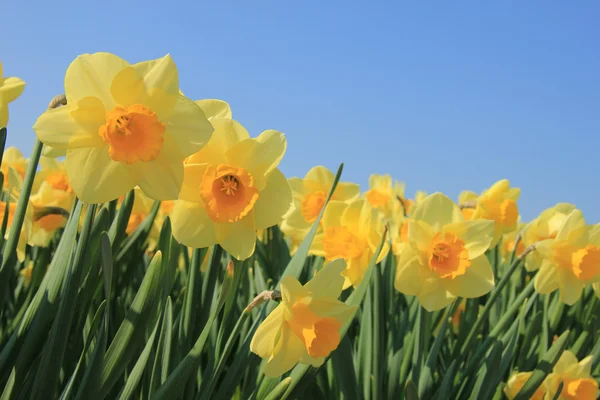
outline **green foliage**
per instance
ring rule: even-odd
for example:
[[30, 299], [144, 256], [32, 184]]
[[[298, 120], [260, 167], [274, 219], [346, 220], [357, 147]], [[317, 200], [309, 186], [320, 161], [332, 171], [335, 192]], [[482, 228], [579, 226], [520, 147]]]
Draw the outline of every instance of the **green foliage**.
[[[157, 202], [147, 217], [132, 234], [125, 234], [135, 196], [131, 191], [116, 210], [114, 203], [97, 206], [76, 205], [66, 226], [48, 248], [28, 248], [24, 264], [15, 257], [19, 228], [14, 223], [3, 246], [0, 274], [0, 385], [3, 399], [208, 399], [342, 398], [347, 400], [370, 399], [481, 399], [502, 398], [503, 385], [514, 371], [534, 371], [517, 398], [528, 399], [548, 374], [566, 348], [581, 358], [594, 354], [592, 370], [597, 379], [600, 373], [600, 303], [588, 287], [577, 306], [562, 305], [556, 294], [539, 296], [533, 291], [532, 274], [523, 273], [522, 260], [516, 258], [508, 265], [493, 257], [498, 278], [495, 289], [485, 297], [467, 300], [464, 309], [459, 310], [460, 298], [443, 311], [429, 313], [420, 307], [416, 299], [399, 293], [393, 287], [395, 257], [390, 254], [379, 264], [374, 256], [359, 287], [342, 293], [342, 301], [359, 307], [354, 317], [342, 330], [341, 344], [319, 369], [301, 363], [281, 378], [266, 378], [262, 373], [264, 362], [249, 350], [251, 337], [274, 305], [274, 301], [248, 311], [246, 307], [261, 291], [277, 289], [282, 276], [291, 275], [306, 283], [323, 264], [322, 258], [307, 255], [321, 216], [292, 258], [287, 243], [278, 227], [268, 228], [253, 257], [240, 263], [219, 247], [190, 250], [173, 240], [169, 218], [164, 221], [155, 250], [148, 247], [148, 237], [159, 207]], [[33, 262], [33, 275], [28, 285], [17, 272]], [[24, 191], [31, 190], [35, 156], [24, 181]], [[24, 202], [17, 205], [16, 224], [22, 224]], [[453, 317], [457, 311], [461, 312], [458, 325]], [[339, 168], [332, 192], [342, 172]]]

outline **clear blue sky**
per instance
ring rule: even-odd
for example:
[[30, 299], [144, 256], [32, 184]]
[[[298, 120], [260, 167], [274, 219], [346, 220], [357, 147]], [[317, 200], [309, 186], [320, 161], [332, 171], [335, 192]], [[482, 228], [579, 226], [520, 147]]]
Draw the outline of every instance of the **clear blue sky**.
[[280, 167], [287, 176], [303, 176], [308, 169], [319, 164], [335, 169], [340, 162], [345, 162], [344, 179], [358, 182], [365, 191], [370, 173], [388, 173], [407, 184], [408, 195], [419, 189], [444, 192], [455, 199], [463, 188], [478, 192], [504, 177], [523, 189], [519, 208], [527, 221], [544, 208], [563, 201], [576, 203], [590, 223], [600, 221], [600, 47], [600, 3], [593, 1], [366, 2], [350, 1], [113, 1], [30, 1], [4, 0], [1, 9], [0, 55], [6, 74], [19, 76], [28, 83], [22, 98], [11, 104], [8, 145], [17, 145], [28, 155], [34, 140], [33, 124], [52, 96], [63, 92], [64, 71], [77, 54], [110, 51], [133, 63], [172, 54], [179, 68], [181, 89], [192, 99], [217, 98], [230, 102], [234, 115], [254, 136], [266, 129], [277, 129], [287, 134], [288, 150]]

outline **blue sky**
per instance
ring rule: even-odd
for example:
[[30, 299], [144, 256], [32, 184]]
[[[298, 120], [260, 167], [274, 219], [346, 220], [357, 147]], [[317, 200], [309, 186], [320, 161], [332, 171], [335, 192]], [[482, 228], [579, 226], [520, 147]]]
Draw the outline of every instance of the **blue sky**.
[[54, 2], [6, 0], [2, 7], [0, 54], [6, 75], [20, 77], [28, 83], [23, 96], [11, 104], [8, 145], [18, 146], [28, 156], [34, 140], [33, 123], [53, 96], [63, 92], [63, 76], [70, 62], [79, 54], [108, 50], [133, 63], [171, 54], [179, 68], [181, 89], [192, 99], [217, 98], [230, 102], [234, 115], [254, 136], [266, 129], [277, 129], [287, 134], [288, 149], [280, 167], [287, 176], [303, 176], [313, 165], [324, 165], [334, 170], [341, 161], [345, 163], [343, 179], [358, 182], [365, 191], [370, 173], [388, 173], [406, 184], [410, 196], [418, 189], [443, 192], [455, 199], [463, 188], [479, 192], [503, 177], [522, 189], [519, 205], [526, 221], [557, 202], [572, 202], [582, 209], [588, 222], [600, 222], [600, 165], [600, 68], [598, 2], [528, 1], [447, 2], [269, 1], [116, 1], [88, 2], [67, 0]]

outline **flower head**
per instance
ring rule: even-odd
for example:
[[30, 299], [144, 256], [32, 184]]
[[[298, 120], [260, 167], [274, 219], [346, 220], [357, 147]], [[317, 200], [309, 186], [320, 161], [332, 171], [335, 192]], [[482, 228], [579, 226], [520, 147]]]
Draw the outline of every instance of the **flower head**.
[[65, 92], [68, 105], [47, 111], [38, 118], [34, 128], [39, 139], [46, 145], [61, 151], [66, 151], [66, 169], [70, 184], [77, 196], [85, 203], [101, 203], [118, 198], [137, 186], [148, 196], [157, 200], [177, 199], [183, 178], [183, 159], [199, 150], [210, 138], [212, 127], [199, 106], [179, 93], [177, 68], [169, 55], [159, 59], [131, 65], [117, 56], [107, 53], [83, 54], [76, 58], [68, 68], [65, 78]]
[[[513, 400], [517, 395], [531, 376], [533, 372], [521, 372], [512, 375], [509, 379], [503, 391], [506, 396], [509, 400]], [[545, 385], [541, 385], [534, 393], [530, 398], [530, 400], [543, 400], [546, 393]]]
[[459, 207], [446, 196], [440, 193], [436, 193], [429, 196], [417, 206], [409, 221], [408, 230], [408, 244], [398, 257], [395, 284], [396, 289], [405, 294], [417, 296], [421, 305], [429, 311], [439, 310], [452, 302], [455, 297], [473, 298], [482, 296], [490, 291], [494, 285], [493, 271], [485, 254], [492, 240], [494, 225], [492, 221], [483, 220], [473, 221], [465, 221]]
[[8, 110], [8, 104], [18, 98], [23, 92], [25, 85], [24, 81], [15, 77], [3, 77], [3, 67], [0, 61], [0, 128], [7, 127], [9, 115]]
[[[344, 289], [352, 286], [357, 287], [362, 280], [369, 264], [382, 238], [385, 229], [376, 212], [365, 199], [357, 199], [349, 203], [338, 201], [331, 201], [325, 211], [322, 219], [323, 231], [315, 236], [311, 250], [313, 254], [323, 256], [329, 261], [339, 258], [345, 259], [347, 265], [346, 269], [342, 274], [346, 279], [344, 283]], [[390, 249], [387, 242], [378, 257], [378, 261], [382, 260]]]
[[356, 308], [337, 300], [342, 290], [344, 279], [340, 274], [345, 267], [343, 260], [337, 260], [326, 264], [314, 278], [303, 286], [292, 276], [285, 276], [281, 282], [282, 301], [269, 315], [258, 328], [252, 339], [250, 347], [251, 351], [268, 361], [263, 372], [270, 377], [277, 377], [288, 371], [299, 362], [317, 367], [322, 365], [328, 355], [337, 348], [341, 339], [340, 330], [353, 316]]
[[[322, 166], [316, 166], [309, 171], [303, 179], [297, 178], [288, 178], [294, 199], [294, 209], [282, 223], [281, 226], [282, 231], [292, 239], [292, 243], [300, 243], [309, 231], [324, 206], [327, 196], [335, 178], [334, 174], [329, 170]], [[358, 197], [360, 193], [359, 185], [353, 183], [339, 182], [332, 196], [331, 201], [337, 201], [350, 202]]]
[[473, 213], [472, 219], [494, 220], [495, 226], [494, 236], [490, 247], [494, 247], [498, 242], [502, 235], [514, 231], [517, 227], [519, 216], [519, 211], [516, 203], [520, 195], [520, 188], [511, 188], [508, 180], [504, 179], [497, 182], [479, 196], [475, 210]]
[[236, 121], [226, 118], [213, 117], [209, 120], [213, 125], [215, 130], [211, 139], [203, 149], [186, 160], [183, 185], [179, 198], [175, 203], [172, 215], [174, 237], [180, 242], [190, 247], [202, 248], [218, 243], [234, 257], [241, 260], [250, 257], [254, 252], [257, 229], [263, 229], [277, 224], [286, 216], [293, 206], [291, 191], [287, 180], [277, 167], [286, 149], [286, 140], [282, 133], [272, 130], [265, 131], [256, 138], [251, 138], [243, 126]]
[[560, 299], [567, 304], [572, 305], [579, 299], [586, 284], [600, 281], [600, 224], [592, 226], [586, 224], [581, 211], [574, 210], [565, 218], [556, 235], [555, 239], [549, 239], [539, 242], [536, 247], [543, 259], [540, 269], [535, 278], [534, 284], [537, 291], [544, 294], [559, 290]]
[[382, 175], [372, 174], [369, 179], [369, 184], [370, 188], [365, 194], [365, 198], [373, 208], [379, 210], [386, 220], [391, 220], [396, 213], [406, 214], [406, 210], [403, 208], [404, 196], [404, 184], [397, 181], [392, 182], [392, 177], [389, 175]]
[[597, 381], [592, 377], [591, 372], [592, 361], [593, 357], [589, 356], [580, 361], [578, 361], [576, 356], [568, 350], [563, 352], [559, 360], [555, 365], [551, 374], [550, 373], [544, 382], [545, 389], [551, 398], [555, 398], [560, 382], [563, 382], [563, 387], [558, 398], [562, 400], [595, 400], [600, 393]]
[[3, 185], [3, 189], [9, 189], [9, 168], [13, 168], [19, 177], [24, 180], [27, 166], [27, 160], [23, 156], [19, 149], [15, 147], [8, 147], [3, 154], [1, 168], [4, 178]]

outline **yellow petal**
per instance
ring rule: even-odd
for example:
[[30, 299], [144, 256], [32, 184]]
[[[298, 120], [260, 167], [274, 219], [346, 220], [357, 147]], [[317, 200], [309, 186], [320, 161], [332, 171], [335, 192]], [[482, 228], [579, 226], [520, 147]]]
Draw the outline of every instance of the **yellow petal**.
[[200, 187], [205, 171], [209, 164], [186, 164], [184, 167], [184, 176], [182, 186], [179, 195], [179, 199], [192, 202], [197, 202], [199, 203], [203, 201], [200, 195]]
[[292, 304], [298, 299], [303, 297], [308, 294], [308, 290], [301, 285], [297, 279], [289, 275], [285, 275], [281, 280], [280, 285], [280, 289], [282, 296], [282, 304]]
[[456, 204], [449, 198], [443, 194], [438, 192], [431, 195], [424, 199], [421, 203], [417, 204], [416, 208], [411, 216], [412, 219], [425, 221], [436, 231], [440, 230], [443, 225], [464, 220], [462, 213]]
[[295, 177], [293, 177], [288, 179], [288, 183], [289, 183], [292, 190], [294, 196], [298, 198], [302, 199], [305, 193], [304, 184], [303, 180], [299, 178]]
[[433, 228], [426, 222], [421, 220], [415, 220], [411, 218], [408, 222], [408, 240], [410, 245], [414, 250], [418, 250], [419, 252], [426, 253], [434, 236]]
[[110, 87], [115, 76], [123, 69], [129, 66], [127, 62], [115, 55], [108, 53], [97, 53], [93, 54], [84, 54], [77, 57], [70, 65], [67, 70], [65, 77], [65, 92], [68, 104], [73, 104], [78, 102], [85, 97], [96, 97], [100, 99], [104, 105], [105, 109], [110, 110], [114, 108], [116, 104], [110, 92]]
[[232, 112], [230, 106], [227, 102], [221, 100], [213, 99], [205, 99], [194, 101], [204, 112], [207, 118], [232, 118]]
[[554, 266], [551, 261], [546, 259], [542, 263], [538, 272], [534, 279], [534, 286], [536, 291], [541, 294], [548, 294], [558, 289], [558, 277]]
[[330, 170], [323, 166], [315, 166], [308, 171], [304, 178], [304, 184], [308, 192], [325, 191], [329, 192], [334, 180], [335, 176]]
[[429, 291], [425, 292], [418, 296], [418, 299], [421, 305], [429, 312], [436, 311], [440, 310], [449, 305], [455, 298], [452, 294], [444, 290], [440, 290], [436, 286], [436, 288]]
[[197, 106], [194, 102], [183, 96], [178, 95], [174, 108], [169, 118], [165, 121], [166, 127], [166, 132], [174, 139], [180, 153], [185, 157], [189, 156], [201, 150], [204, 145], [208, 143], [211, 138], [213, 131], [213, 127], [204, 114], [201, 108]]
[[9, 115], [8, 110], [8, 106], [2, 103], [0, 103], [0, 128], [5, 128], [8, 124]]
[[93, 147], [101, 146], [104, 144], [98, 132], [101, 125], [105, 124], [105, 110], [98, 98], [88, 97], [72, 104], [47, 111], [38, 118], [33, 128], [41, 142], [48, 146], [58, 149]]
[[130, 106], [130, 105], [143, 103], [145, 94], [145, 88], [143, 79], [133, 66], [128, 66], [117, 73], [113, 79], [110, 88], [111, 94], [115, 102], [121, 106], [126, 107]]
[[161, 121], [170, 117], [179, 96], [179, 81], [177, 68], [171, 56], [167, 55], [159, 59], [137, 63], [132, 66], [136, 71], [138, 76], [142, 77], [145, 89], [145, 95], [142, 104], [148, 107], [158, 115]]
[[189, 157], [188, 163], [193, 163], [226, 164], [227, 162], [225, 155], [227, 151], [238, 143], [249, 138], [249, 134], [241, 124], [234, 120], [222, 118], [212, 118], [210, 122], [215, 129], [208, 143], [198, 152]]
[[334, 193], [333, 197], [337, 200], [348, 201], [352, 201], [356, 199], [360, 194], [360, 188], [358, 184], [342, 182], [339, 182]]
[[294, 367], [294, 366], [307, 352], [303, 342], [288, 328], [284, 326], [279, 339], [275, 347], [274, 353], [265, 365], [264, 372], [267, 377], [276, 377], [280, 376]]
[[580, 298], [584, 287], [585, 286], [583, 282], [577, 279], [577, 277], [569, 270], [557, 269], [559, 292], [559, 297], [564, 303], [568, 305], [572, 305], [576, 303]]
[[279, 169], [274, 169], [270, 174], [268, 178], [267, 184], [264, 189], [259, 193], [259, 197], [254, 206], [255, 224], [256, 229], [263, 229], [277, 224], [282, 221], [293, 208], [293, 202], [291, 190], [287, 180]]
[[342, 259], [336, 259], [336, 260], [326, 263], [320, 271], [303, 287], [312, 293], [313, 299], [326, 298], [337, 299], [341, 293], [344, 282], [344, 278], [341, 274], [346, 268], [346, 262]]
[[447, 290], [454, 295], [466, 298], [474, 298], [482, 296], [486, 294], [492, 290], [494, 286], [494, 274], [491, 266], [486, 256], [482, 254], [481, 256], [471, 260], [471, 265], [467, 268], [465, 273], [452, 279], [444, 279], [444, 285]]
[[284, 155], [286, 148], [286, 140], [284, 135], [280, 132], [273, 130], [268, 130], [262, 132], [257, 138], [244, 140], [228, 150], [226, 156], [229, 161], [232, 165], [237, 165], [245, 168], [250, 172], [254, 179], [256, 187], [260, 190], [266, 185], [268, 174], [276, 168]]
[[252, 211], [245, 217], [234, 223], [221, 223], [215, 224], [215, 228], [219, 244], [235, 258], [240, 261], [249, 258], [254, 252], [256, 240], [256, 229], [254, 223], [254, 215]]
[[254, 335], [250, 344], [250, 350], [262, 358], [269, 358], [273, 353], [278, 336], [281, 334], [281, 330], [284, 323], [284, 311], [285, 307], [283, 305], [279, 305], [272, 311], [258, 327]]
[[345, 202], [337, 201], [330, 201], [326, 207], [322, 219], [323, 227], [326, 228], [329, 226], [341, 226], [342, 216], [344, 212], [348, 206]]
[[400, 255], [397, 259], [396, 273], [395, 278], [394, 285], [397, 290], [407, 295], [417, 296], [422, 292], [423, 284], [420, 272], [422, 268], [422, 265], [419, 259], [419, 255], [408, 246]]
[[[354, 315], [357, 309], [357, 306], [350, 306], [336, 299], [328, 298], [322, 298], [314, 299], [309, 303], [309, 307], [313, 312], [322, 317], [332, 317], [339, 321], [343, 325], [347, 323]], [[343, 277], [342, 282], [343, 284]]]
[[42, 150], [42, 156], [53, 158], [63, 157], [66, 156], [66, 149], [55, 148], [53, 147], [48, 146], [44, 146]]
[[218, 242], [213, 220], [211, 220], [202, 204], [179, 200], [174, 202], [174, 207], [171, 215], [173, 235], [176, 240], [186, 246], [197, 248], [205, 248], [213, 245]]
[[137, 185], [137, 178], [133, 175], [131, 170], [122, 163], [113, 161], [109, 156], [106, 147], [95, 147], [91, 148], [68, 149], [66, 159], [66, 168], [69, 180], [72, 187], [77, 196], [82, 202], [87, 204], [108, 202], [117, 198], [125, 194]]
[[570, 233], [585, 226], [585, 221], [583, 215], [581, 211], [576, 209], [571, 212], [564, 221], [559, 230], [556, 237], [556, 241], [568, 240]]
[[495, 226], [493, 221], [487, 220], [477, 220], [473, 221], [463, 221], [444, 226], [444, 232], [454, 232], [459, 238], [465, 242], [465, 247], [469, 254], [469, 258], [472, 259], [476, 258], [483, 254], [488, 249], [493, 238]]
[[170, 163], [162, 157], [159, 156], [156, 160], [148, 162], [139, 162], [133, 165], [133, 169], [139, 178], [138, 185], [149, 198], [156, 200], [173, 200], [177, 199], [182, 186], [184, 174], [184, 168], [182, 163]]
[[0, 82], [2, 82], [0, 85], [0, 103], [7, 104], [13, 101], [21, 95], [23, 91], [25, 86], [25, 82], [19, 78], [13, 77], [8, 77], [1, 81], [1, 74], [0, 76]]

